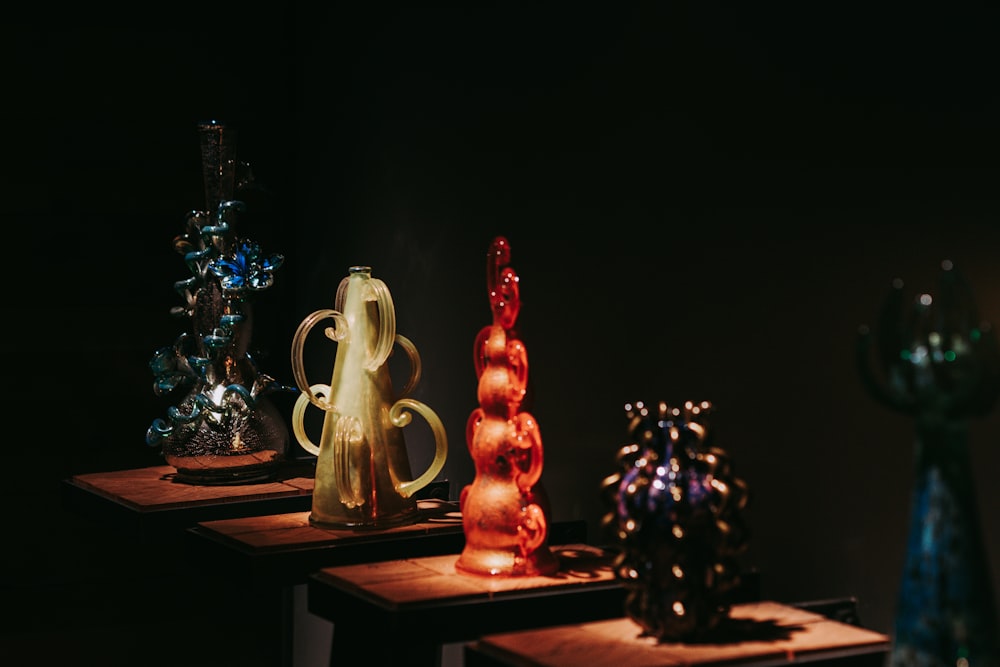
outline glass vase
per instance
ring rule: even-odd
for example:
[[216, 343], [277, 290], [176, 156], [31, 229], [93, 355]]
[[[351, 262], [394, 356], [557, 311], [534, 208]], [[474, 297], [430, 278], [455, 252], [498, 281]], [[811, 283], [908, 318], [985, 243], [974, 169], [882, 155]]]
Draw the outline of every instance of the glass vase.
[[[421, 359], [412, 341], [396, 332], [394, 303], [386, 283], [372, 276], [369, 266], [353, 266], [338, 287], [334, 309], [319, 309], [302, 320], [293, 338], [291, 356], [294, 377], [301, 391], [292, 411], [293, 432], [301, 447], [317, 457], [310, 523], [323, 528], [384, 528], [416, 521], [419, 517], [415, 494], [433, 481], [445, 464], [449, 446], [443, 424], [431, 407], [410, 397], [421, 375]], [[325, 330], [326, 336], [338, 344], [330, 385], [308, 383], [303, 357], [305, 341], [318, 323], [328, 320], [335, 324]], [[411, 423], [412, 413], [421, 416], [432, 430], [435, 454], [425, 470], [414, 478], [402, 429]], [[401, 391], [394, 390], [388, 364], [394, 346], [398, 346], [408, 357], [410, 373]], [[310, 405], [325, 413], [318, 445], [308, 435], [305, 413]]]
[[989, 413], [998, 395], [998, 347], [989, 325], [979, 322], [971, 290], [950, 261], [942, 264], [938, 295], [918, 294], [906, 309], [902, 281], [896, 280], [882, 310], [876, 332], [863, 325], [859, 334], [858, 362], [865, 388], [884, 406], [914, 418], [916, 435], [909, 528], [899, 585], [893, 631], [892, 667], [1000, 667], [1000, 630], [980, 524], [969, 445], [969, 420]]
[[619, 471], [604, 480], [601, 490], [611, 508], [602, 523], [622, 549], [614, 570], [627, 589], [625, 612], [647, 635], [662, 641], [707, 641], [718, 635], [740, 590], [742, 578], [737, 558], [747, 547], [749, 536], [742, 514], [748, 499], [746, 484], [734, 475], [727, 452], [711, 445], [707, 421], [712, 405], [708, 401], [696, 404], [688, 401], [681, 410], [662, 402], [652, 411], [643, 402], [625, 405], [630, 441], [617, 455]]
[[171, 346], [158, 349], [150, 361], [156, 395], [181, 395], [179, 403], [169, 409], [167, 419], [156, 419], [147, 431], [146, 444], [160, 447], [166, 462], [176, 469], [175, 481], [207, 485], [261, 482], [273, 478], [285, 458], [290, 436], [283, 418], [268, 396], [274, 391], [295, 391], [260, 372], [250, 352], [253, 323], [251, 296], [273, 285], [274, 273], [283, 263], [282, 255], [265, 255], [256, 243], [236, 233], [237, 215], [246, 208], [243, 202], [232, 199], [235, 192], [250, 181], [237, 181], [234, 132], [215, 121], [199, 124], [206, 208], [188, 213], [184, 232], [174, 238], [174, 249], [183, 256], [191, 276], [173, 284], [185, 304], [172, 309], [171, 314], [189, 320], [192, 329], [180, 335]]

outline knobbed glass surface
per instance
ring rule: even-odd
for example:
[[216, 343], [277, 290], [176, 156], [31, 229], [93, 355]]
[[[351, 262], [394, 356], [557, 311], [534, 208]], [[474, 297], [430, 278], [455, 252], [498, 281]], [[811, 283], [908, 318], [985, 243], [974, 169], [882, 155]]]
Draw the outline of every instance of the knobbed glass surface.
[[520, 409], [527, 390], [528, 368], [527, 351], [513, 330], [520, 309], [519, 276], [509, 267], [510, 247], [506, 237], [494, 238], [487, 255], [487, 288], [494, 321], [479, 331], [474, 343], [474, 365], [478, 380], [477, 396], [479, 404], [467, 420], [466, 439], [475, 467], [474, 481], [462, 490], [459, 498], [466, 544], [455, 566], [458, 571], [469, 574], [506, 577], [550, 574], [559, 568], [558, 560], [548, 547], [549, 508], [540, 481], [543, 468], [543, 450], [540, 430], [534, 416]]
[[993, 408], [1000, 388], [1000, 356], [995, 338], [988, 324], [980, 322], [970, 287], [949, 260], [942, 263], [938, 295], [917, 294], [907, 309], [902, 280], [895, 280], [881, 312], [875, 332], [863, 325], [859, 332], [857, 356], [862, 381], [873, 397], [886, 407], [914, 418], [916, 435], [909, 532], [898, 593], [891, 661], [892, 667], [997, 667], [1000, 663], [1000, 629], [982, 537], [968, 444], [969, 419], [985, 415]]
[[[419, 381], [422, 361], [412, 341], [396, 333], [394, 303], [385, 282], [373, 277], [369, 266], [353, 266], [338, 286], [334, 309], [319, 309], [302, 320], [292, 340], [291, 358], [294, 377], [302, 392], [293, 407], [292, 424], [296, 439], [304, 449], [317, 457], [310, 523], [325, 528], [382, 528], [416, 521], [419, 516], [415, 493], [429, 484], [442, 469], [447, 458], [447, 439], [444, 427], [436, 413], [423, 403], [408, 397]], [[330, 384], [309, 384], [303, 360], [305, 342], [315, 325], [328, 319], [335, 325], [324, 330], [326, 337], [338, 344]], [[435, 438], [434, 458], [420, 477], [413, 478], [402, 428], [409, 424], [414, 412], [426, 420]], [[400, 394], [394, 392], [387, 362], [396, 343], [409, 358], [410, 374]], [[309, 438], [305, 414], [310, 404], [325, 412], [319, 445]]]
[[260, 372], [248, 349], [252, 331], [251, 296], [273, 285], [274, 273], [285, 259], [279, 254], [265, 254], [256, 243], [236, 233], [237, 214], [245, 210], [245, 203], [232, 199], [236, 190], [249, 184], [249, 178], [238, 181], [233, 132], [215, 121], [199, 124], [207, 209], [188, 213], [184, 232], [173, 239], [174, 249], [182, 255], [191, 276], [173, 284], [185, 303], [170, 310], [173, 315], [191, 320], [191, 331], [182, 333], [171, 346], [158, 349], [149, 364], [155, 378], [154, 391], [158, 396], [184, 393], [178, 405], [169, 408], [167, 419], [155, 419], [146, 434], [146, 444], [161, 447], [166, 462], [177, 469], [176, 480], [196, 484], [225, 484], [263, 481], [273, 477], [285, 456], [289, 441], [288, 427], [267, 395], [276, 391], [296, 391]]
[[616, 574], [628, 590], [624, 612], [643, 629], [643, 633], [663, 641], [702, 641], [724, 637], [720, 631], [742, 581], [737, 558], [747, 548], [749, 534], [742, 516], [748, 498], [746, 484], [734, 474], [726, 451], [711, 445], [707, 421], [712, 405], [707, 401], [699, 403], [687, 402], [681, 410], [661, 401], [654, 410], [640, 402], [625, 405], [630, 440], [616, 455], [620, 470], [603, 481], [601, 489], [610, 508], [602, 523], [623, 549], [616, 563]]

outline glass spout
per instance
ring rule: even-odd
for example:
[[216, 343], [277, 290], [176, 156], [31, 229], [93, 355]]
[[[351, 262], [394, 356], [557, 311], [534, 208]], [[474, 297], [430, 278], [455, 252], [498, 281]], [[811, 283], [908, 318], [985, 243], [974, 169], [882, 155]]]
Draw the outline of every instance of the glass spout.
[[216, 121], [199, 122], [198, 129], [201, 142], [201, 153], [205, 193], [205, 210], [211, 213], [216, 211], [221, 203], [234, 198], [236, 163], [235, 159], [236, 131]]

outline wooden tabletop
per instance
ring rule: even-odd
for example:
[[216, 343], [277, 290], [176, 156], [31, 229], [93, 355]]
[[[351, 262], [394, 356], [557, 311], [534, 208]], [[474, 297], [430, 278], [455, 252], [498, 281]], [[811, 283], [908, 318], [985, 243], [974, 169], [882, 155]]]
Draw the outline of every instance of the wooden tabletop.
[[623, 617], [612, 619], [485, 635], [465, 648], [467, 667], [507, 666], [514, 667], [577, 667], [585, 664], [589, 667], [672, 667], [720, 664], [748, 666], [781, 665], [796, 662], [844, 660], [844, 664], [882, 665], [890, 646], [890, 638], [883, 634], [829, 619], [816, 613], [770, 601], [734, 605], [729, 616], [737, 623], [730, 639], [694, 644], [666, 642], [661, 644], [653, 638], [642, 636], [640, 627], [630, 619]]
[[430, 608], [436, 610], [448, 606], [463, 607], [478, 601], [515, 597], [542, 595], [556, 591], [568, 591], [579, 588], [620, 587], [611, 566], [613, 555], [599, 548], [582, 544], [569, 544], [550, 547], [560, 563], [560, 569], [552, 575], [499, 577], [464, 573], [455, 568], [459, 553], [437, 556], [324, 568], [312, 576], [318, 590], [332, 588], [349, 593], [391, 614]]
[[[418, 514], [414, 523], [380, 529], [333, 529], [314, 526], [309, 521], [309, 511], [261, 515], [203, 521], [187, 529], [191, 551], [208, 560], [223, 559], [232, 567], [239, 567], [240, 576], [250, 577], [259, 583], [289, 585], [305, 584], [310, 574], [327, 567], [460, 553], [464, 546], [464, 532], [458, 502], [431, 497], [417, 500]], [[552, 522], [549, 534], [549, 543], [580, 543], [586, 540], [586, 522], [582, 520]]]
[[135, 469], [79, 474], [64, 480], [62, 486], [64, 504], [71, 509], [97, 518], [110, 520], [124, 527], [144, 532], [151, 530], [185, 528], [203, 520], [282, 512], [306, 510], [310, 508], [314, 482], [311, 472], [311, 462], [288, 463], [274, 481], [251, 484], [221, 485], [195, 485], [174, 481], [175, 469], [171, 466], [157, 466]]
[[401, 558], [460, 553], [464, 545], [464, 534], [456, 503], [432, 499], [418, 500], [419, 520], [415, 523], [382, 529], [330, 529], [317, 527], [309, 523], [309, 511], [242, 517], [201, 522], [188, 529], [192, 551], [208, 558], [221, 558], [232, 565], [241, 567], [242, 574], [262, 583], [293, 585], [306, 583], [308, 575], [324, 567]]
[[[467, 574], [456, 570], [457, 554], [324, 568], [310, 576], [307, 602], [311, 612], [334, 623], [339, 630], [335, 632], [331, 659], [357, 665], [362, 659], [377, 664], [391, 664], [404, 659], [408, 665], [437, 665], [442, 644], [474, 639], [486, 633], [614, 617], [623, 613], [624, 589], [612, 571], [613, 553], [585, 544], [564, 544], [550, 547], [560, 562], [559, 571], [549, 576], [500, 577]], [[392, 634], [391, 641], [386, 641], [386, 633]]]

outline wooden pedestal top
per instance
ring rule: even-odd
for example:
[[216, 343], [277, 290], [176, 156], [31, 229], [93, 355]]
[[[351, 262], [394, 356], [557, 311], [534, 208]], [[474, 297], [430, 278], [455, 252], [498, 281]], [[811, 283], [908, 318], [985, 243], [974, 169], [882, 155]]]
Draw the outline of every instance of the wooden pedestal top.
[[629, 618], [621, 618], [488, 635], [482, 637], [466, 650], [474, 656], [469, 664], [509, 665], [520, 667], [622, 667], [675, 667], [726, 663], [732, 665], [782, 665], [793, 661], [828, 660], [868, 655], [880, 660], [889, 650], [890, 638], [883, 634], [831, 620], [812, 612], [768, 601], [733, 606], [730, 618], [741, 620], [739, 636], [730, 641], [694, 644], [678, 643], [658, 643], [654, 638], [642, 636], [640, 627]]
[[194, 485], [174, 481], [175, 469], [171, 466], [157, 466], [135, 469], [79, 474], [64, 480], [61, 487], [64, 505], [70, 510], [112, 523], [121, 528], [147, 536], [166, 536], [205, 520], [304, 510], [310, 509], [314, 484], [310, 462], [290, 464], [270, 482], [227, 485]]
[[205, 554], [206, 558], [216, 558], [240, 567], [242, 574], [257, 582], [290, 585], [306, 583], [308, 576], [322, 567], [401, 558], [459, 552], [465, 543], [460, 515], [454, 519], [447, 510], [454, 504], [435, 500], [422, 500], [417, 502], [422, 517], [415, 523], [381, 529], [332, 529], [316, 527], [309, 522], [310, 511], [242, 517], [201, 522], [187, 530], [191, 549]]
[[391, 613], [405, 613], [426, 608], [463, 607], [484, 601], [494, 601], [504, 598], [523, 598], [570, 591], [574, 589], [602, 587], [620, 589], [612, 568], [613, 554], [593, 546], [582, 544], [567, 544], [549, 547], [560, 561], [560, 570], [549, 576], [496, 577], [463, 573], [455, 568], [459, 553], [445, 555], [324, 568], [311, 576], [316, 589], [334, 589]]
[[[501, 577], [467, 574], [455, 569], [460, 553], [324, 568], [309, 577], [308, 601], [310, 612], [333, 622], [338, 629], [334, 636], [332, 657], [347, 664], [384, 664], [437, 665], [442, 644], [475, 639], [488, 633], [510, 631], [560, 622], [578, 622], [611, 618], [623, 613], [624, 589], [613, 573], [614, 553], [584, 544], [565, 544], [550, 547], [560, 562], [560, 569], [551, 575]], [[386, 631], [391, 633], [396, 641], [385, 642]]]
[[[205, 556], [244, 566], [243, 574], [264, 582], [291, 584], [305, 583], [309, 575], [323, 568], [451, 554], [454, 560], [464, 547], [464, 533], [458, 502], [429, 498], [417, 500], [419, 515], [415, 523], [379, 529], [337, 529], [316, 527], [309, 522], [309, 511], [241, 517], [200, 522], [187, 530], [192, 548], [208, 552]], [[584, 521], [553, 522], [549, 538], [554, 543], [576, 543], [586, 539], [586, 525]]]
[[430, 509], [423, 506], [443, 504], [436, 501], [418, 501], [422, 512], [426, 512], [427, 518], [415, 523], [377, 530], [361, 529], [338, 529], [318, 528], [309, 523], [309, 511], [272, 515], [254, 516], [201, 522], [192, 530], [203, 536], [229, 543], [236, 549], [256, 553], [297, 549], [317, 548], [326, 546], [379, 541], [418, 534], [441, 532], [462, 532], [461, 519], [435, 518]]
[[173, 478], [176, 471], [172, 466], [155, 466], [146, 468], [75, 475], [68, 482], [138, 511], [152, 511], [182, 508], [214, 503], [232, 503], [291, 496], [310, 496], [313, 490], [314, 480], [310, 477], [294, 477], [262, 483], [229, 485], [195, 485], [175, 482]]

